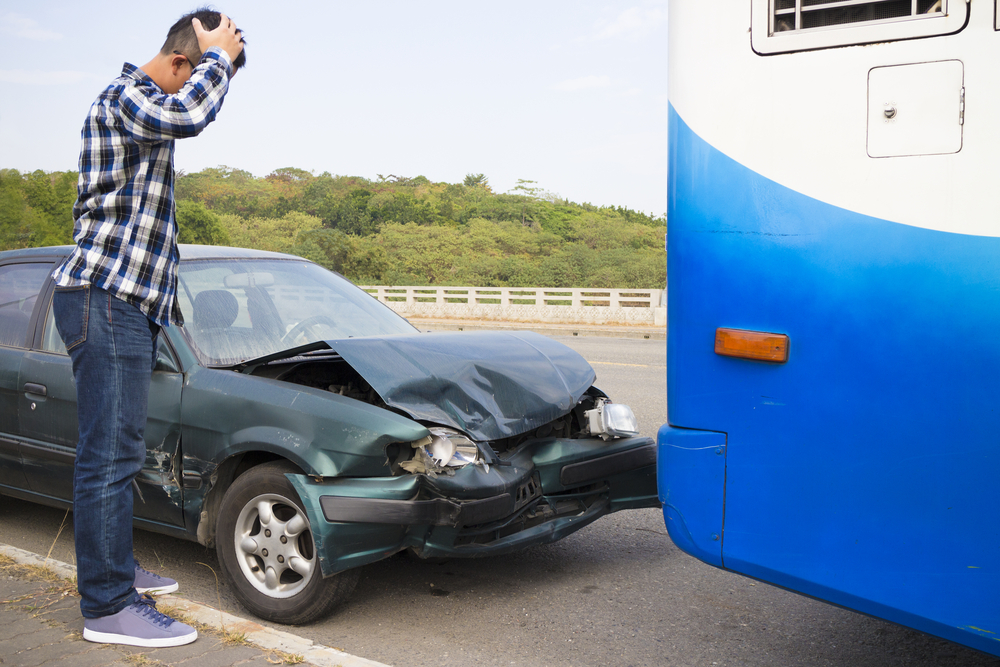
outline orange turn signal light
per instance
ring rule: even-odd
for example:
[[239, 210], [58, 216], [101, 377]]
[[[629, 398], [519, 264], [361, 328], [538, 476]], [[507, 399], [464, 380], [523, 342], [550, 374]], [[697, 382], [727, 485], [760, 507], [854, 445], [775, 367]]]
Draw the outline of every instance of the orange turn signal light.
[[788, 358], [788, 350], [789, 340], [788, 335], [726, 328], [717, 328], [715, 339], [715, 351], [718, 355], [780, 363], [785, 363]]

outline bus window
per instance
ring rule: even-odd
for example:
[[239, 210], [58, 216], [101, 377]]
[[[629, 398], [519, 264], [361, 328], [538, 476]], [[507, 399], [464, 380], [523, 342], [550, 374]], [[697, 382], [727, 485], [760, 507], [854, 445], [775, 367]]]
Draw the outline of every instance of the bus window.
[[752, 43], [754, 50], [762, 54], [778, 53], [951, 34], [964, 26], [968, 12], [967, 3], [959, 0], [815, 0], [753, 0]]

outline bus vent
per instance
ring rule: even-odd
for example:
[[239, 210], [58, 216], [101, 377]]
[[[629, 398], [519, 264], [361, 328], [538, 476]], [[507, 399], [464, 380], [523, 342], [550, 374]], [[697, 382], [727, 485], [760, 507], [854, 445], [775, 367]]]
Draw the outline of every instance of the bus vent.
[[789, 31], [799, 31], [820, 28], [895, 21], [937, 16], [943, 16], [946, 12], [948, 0], [772, 0], [771, 34]]

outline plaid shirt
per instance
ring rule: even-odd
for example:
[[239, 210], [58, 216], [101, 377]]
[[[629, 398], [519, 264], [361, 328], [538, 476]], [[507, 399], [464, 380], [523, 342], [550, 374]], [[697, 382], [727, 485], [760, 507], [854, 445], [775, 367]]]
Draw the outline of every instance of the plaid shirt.
[[206, 51], [185, 86], [175, 95], [167, 95], [141, 70], [126, 62], [121, 75], [94, 101], [82, 130], [82, 146], [79, 163], [78, 199], [74, 207], [74, 240], [77, 246], [53, 274], [57, 285], [65, 287], [92, 284], [135, 306], [160, 326], [184, 323], [176, 299], [178, 251], [173, 190], [173, 159], [174, 139], [198, 135], [216, 117], [228, 88], [232, 67], [228, 54], [215, 46]]

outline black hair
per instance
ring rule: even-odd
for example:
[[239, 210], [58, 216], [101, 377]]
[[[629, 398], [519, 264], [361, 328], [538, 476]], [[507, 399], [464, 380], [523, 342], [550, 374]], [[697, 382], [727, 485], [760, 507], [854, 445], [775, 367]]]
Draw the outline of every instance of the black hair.
[[[202, 55], [191, 20], [197, 17], [205, 29], [211, 31], [218, 27], [221, 21], [221, 14], [217, 11], [204, 7], [184, 15], [169, 29], [167, 37], [161, 49], [161, 53], [167, 55], [176, 52], [186, 56], [194, 67], [200, 62]], [[245, 47], [233, 63], [234, 71], [246, 66], [246, 52]], [[245, 43], [240, 30], [241, 42]]]

